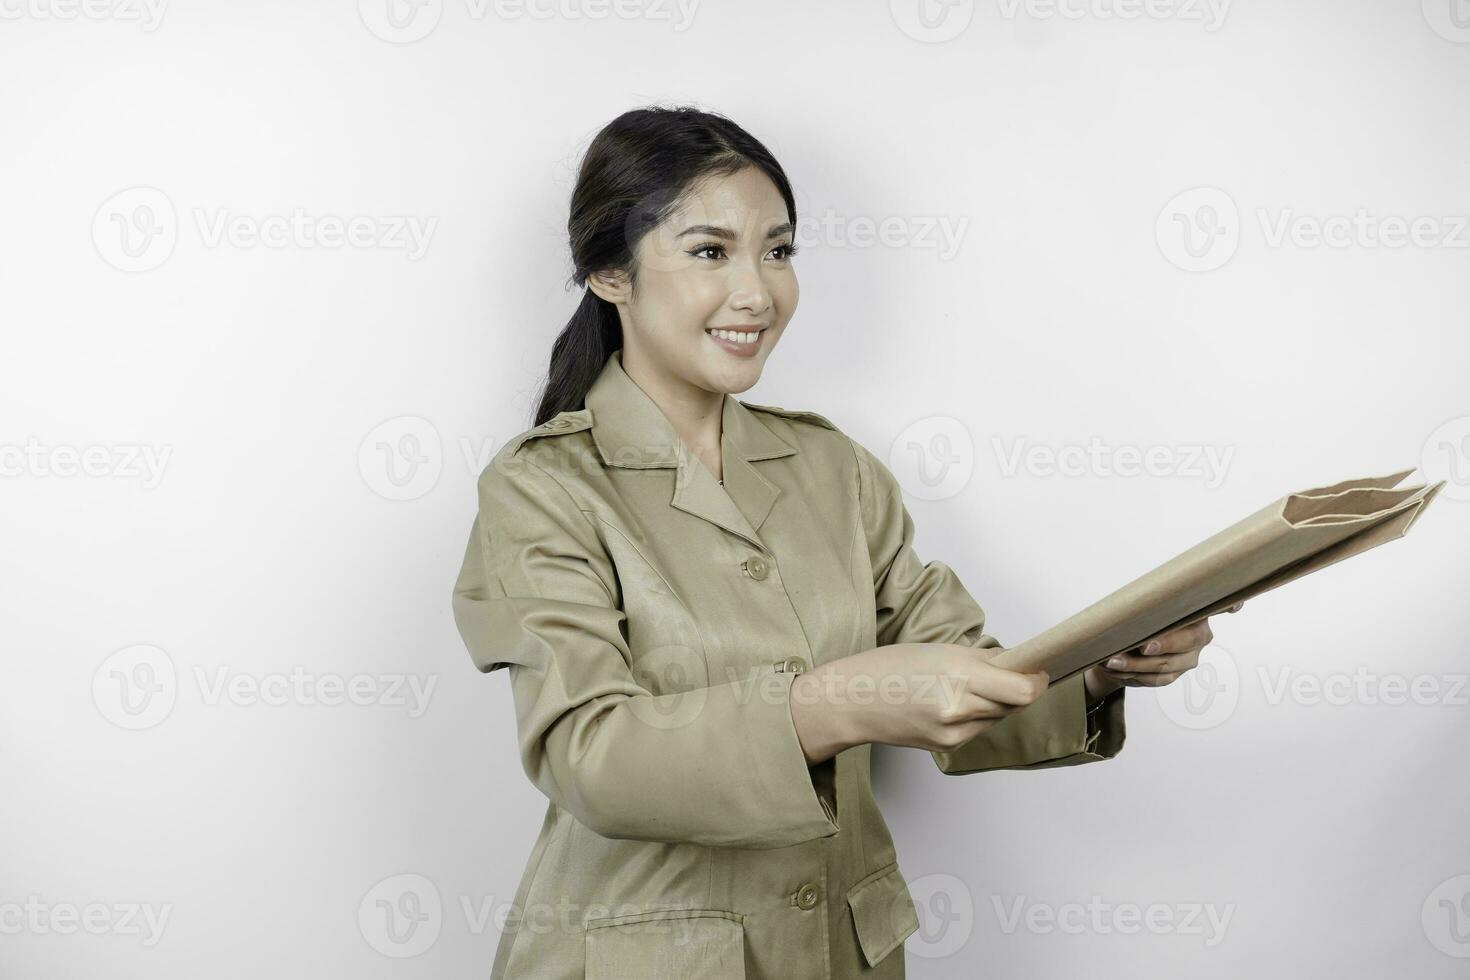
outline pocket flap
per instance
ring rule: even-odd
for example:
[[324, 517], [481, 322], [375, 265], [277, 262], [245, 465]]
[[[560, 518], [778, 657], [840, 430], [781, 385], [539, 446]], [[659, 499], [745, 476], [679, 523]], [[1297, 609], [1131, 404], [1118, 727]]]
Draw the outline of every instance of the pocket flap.
[[849, 890], [847, 897], [862, 950], [869, 966], [874, 966], [919, 928], [919, 923], [914, 903], [898, 865], [894, 863], [870, 875]]
[[745, 980], [743, 915], [722, 910], [676, 909], [651, 911], [588, 920], [585, 927], [585, 980], [625, 980], [635, 977], [651, 980]]

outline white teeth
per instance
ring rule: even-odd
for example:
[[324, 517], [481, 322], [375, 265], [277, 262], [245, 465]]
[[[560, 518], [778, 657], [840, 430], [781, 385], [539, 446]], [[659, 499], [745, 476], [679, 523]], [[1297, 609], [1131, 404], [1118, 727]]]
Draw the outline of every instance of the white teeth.
[[751, 332], [741, 332], [719, 329], [706, 331], [709, 333], [722, 339], [737, 343], [753, 343], [759, 338], [759, 331]]

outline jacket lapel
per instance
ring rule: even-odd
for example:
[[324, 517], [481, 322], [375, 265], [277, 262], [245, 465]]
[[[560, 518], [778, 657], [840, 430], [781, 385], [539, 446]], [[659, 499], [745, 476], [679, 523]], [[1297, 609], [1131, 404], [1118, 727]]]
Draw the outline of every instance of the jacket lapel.
[[676, 471], [669, 505], [724, 529], [763, 551], [770, 552], [757, 534], [782, 490], [761, 474], [755, 462], [797, 454], [800, 450], [777, 437], [749, 408], [728, 393], [723, 396], [721, 447], [724, 487], [720, 486], [709, 470], [683, 441], [656, 403], [621, 367], [621, 350], [613, 352], [584, 401], [592, 416], [592, 435], [605, 465], [636, 469], [671, 468]]

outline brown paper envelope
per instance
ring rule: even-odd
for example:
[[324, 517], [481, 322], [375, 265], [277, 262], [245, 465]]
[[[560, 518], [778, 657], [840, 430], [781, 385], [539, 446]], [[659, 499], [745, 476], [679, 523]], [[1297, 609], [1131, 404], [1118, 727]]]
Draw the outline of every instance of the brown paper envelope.
[[1404, 535], [1444, 484], [1389, 489], [1413, 470], [1390, 475], [1352, 480], [1283, 497], [1162, 564], [1071, 617], [1032, 638], [993, 657], [992, 663], [1015, 670], [1046, 669], [1053, 684], [1174, 627], [1187, 625], [1309, 573]]
[[[1178, 555], [1074, 615], [1021, 644], [996, 654], [990, 662], [1013, 670], [1047, 669], [1052, 685], [1160, 633], [1195, 622], [1310, 573], [1404, 535], [1445, 484], [1394, 488], [1412, 469], [1393, 474], [1350, 480], [1285, 496]], [[931, 752], [937, 766], [946, 773], [973, 771], [965, 762], [963, 746], [951, 752]]]

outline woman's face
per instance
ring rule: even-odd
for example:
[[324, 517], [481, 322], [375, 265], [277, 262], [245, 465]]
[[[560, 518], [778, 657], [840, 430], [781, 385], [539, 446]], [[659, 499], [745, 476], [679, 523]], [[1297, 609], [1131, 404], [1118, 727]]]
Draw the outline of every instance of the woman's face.
[[[637, 292], [622, 286], [611, 296], [596, 286], [598, 294], [619, 304], [622, 312], [624, 360], [711, 392], [739, 393], [753, 386], [796, 308], [800, 290], [791, 257], [793, 237], [785, 202], [773, 181], [753, 165], [728, 176], [708, 178], [689, 189], [666, 219], [636, 242]], [[713, 330], [733, 331], [743, 336], [720, 338]]]

